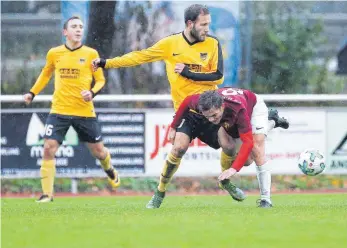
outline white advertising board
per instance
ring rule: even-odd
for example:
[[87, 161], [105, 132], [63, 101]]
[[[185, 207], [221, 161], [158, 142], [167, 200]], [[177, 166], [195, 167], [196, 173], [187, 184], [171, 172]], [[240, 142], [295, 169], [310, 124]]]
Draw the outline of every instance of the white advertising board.
[[[169, 111], [163, 111], [147, 112], [146, 117], [146, 166], [145, 170], [147, 176], [156, 176], [160, 175], [166, 156], [170, 151], [172, 146], [167, 139], [170, 124], [174, 113]], [[192, 143], [182, 161], [179, 169], [176, 174], [179, 176], [200, 176], [217, 175], [219, 172], [219, 164], [220, 152], [209, 147], [197, 139], [192, 142]]]
[[347, 174], [347, 114], [346, 109], [338, 109], [334, 110], [329, 110], [327, 114], [327, 128], [328, 132], [327, 139], [327, 149], [326, 153], [327, 161], [326, 160], [327, 167], [324, 173], [333, 174]]
[[291, 108], [289, 109], [278, 109], [280, 116], [286, 117], [290, 123], [290, 127], [286, 130], [279, 128], [272, 130], [269, 134], [266, 144], [266, 155], [272, 166], [272, 174], [303, 174], [298, 167], [297, 161], [300, 153], [306, 149], [311, 148], [318, 149], [324, 153], [326, 150], [326, 114], [323, 109], [305, 108]]

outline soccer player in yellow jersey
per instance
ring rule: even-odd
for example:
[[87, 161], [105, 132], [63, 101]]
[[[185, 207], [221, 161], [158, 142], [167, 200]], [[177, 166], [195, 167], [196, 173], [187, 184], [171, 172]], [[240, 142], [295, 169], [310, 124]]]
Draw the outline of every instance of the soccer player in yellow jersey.
[[[30, 104], [36, 95], [42, 91], [49, 81], [53, 73], [55, 74], [53, 99], [50, 113], [46, 121], [44, 141], [44, 153], [40, 171], [43, 194], [36, 202], [48, 202], [53, 201], [53, 191], [55, 172], [55, 154], [62, 142], [71, 125], [76, 131], [80, 140], [86, 143], [92, 155], [99, 160], [108, 177], [110, 182], [113, 187], [118, 187], [120, 183], [117, 171], [112, 167], [110, 154], [103, 144], [99, 125], [97, 121], [92, 99], [101, 90], [105, 83], [105, 80], [102, 69], [94, 71], [91, 66], [92, 60], [99, 57], [98, 52], [95, 50], [82, 44], [84, 29], [83, 23], [79, 17], [70, 17], [64, 24], [63, 33], [66, 38], [66, 44], [50, 49], [47, 54], [46, 64], [43, 69], [39, 77], [29, 93], [24, 95], [24, 100], [26, 104]], [[93, 77], [96, 83], [92, 89], [91, 85]]]
[[[166, 65], [166, 70], [171, 89], [171, 93], [175, 110], [176, 111], [182, 102], [187, 96], [204, 92], [204, 91], [217, 89], [217, 86], [223, 82], [223, 58], [221, 45], [216, 37], [208, 35], [211, 18], [208, 8], [205, 5], [195, 4], [190, 6], [185, 10], [184, 17], [186, 26], [183, 32], [177, 33], [162, 39], [152, 46], [144, 50], [131, 52], [120, 57], [116, 57], [112, 59], [106, 59], [98, 58], [93, 61], [93, 66], [95, 71], [98, 67], [107, 68], [115, 68], [136, 66], [145, 63], [163, 60]], [[188, 148], [191, 141], [197, 137], [204, 142], [213, 148], [218, 149], [220, 146], [217, 135], [219, 127], [210, 123], [203, 116], [193, 112], [189, 112], [178, 127], [178, 128], [169, 133], [174, 135], [173, 147], [166, 160], [162, 171], [158, 188], [151, 200], [147, 205], [147, 208], [159, 208], [165, 196], [165, 192], [168, 184], [179, 166], [182, 158]], [[233, 159], [234, 151], [232, 146], [227, 152], [223, 146], [222, 159], [222, 168], [227, 166], [230, 167], [230, 160]]]

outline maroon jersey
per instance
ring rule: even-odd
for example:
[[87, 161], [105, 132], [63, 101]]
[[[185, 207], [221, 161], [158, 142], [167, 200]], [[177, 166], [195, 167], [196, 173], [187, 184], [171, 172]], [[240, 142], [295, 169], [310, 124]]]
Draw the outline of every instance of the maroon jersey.
[[[256, 103], [256, 95], [252, 92], [248, 90], [232, 88], [222, 88], [217, 90], [220, 95], [223, 96], [224, 102], [224, 112], [219, 125], [223, 126], [229, 135], [233, 136], [236, 127], [243, 143], [236, 159], [233, 164], [233, 168], [239, 171], [248, 158], [253, 146], [253, 142], [251, 120], [253, 109]], [[199, 113], [198, 104], [200, 96], [199, 94], [189, 96], [184, 100], [177, 111], [174, 119], [171, 124], [171, 128], [177, 128], [180, 124], [188, 110], [193, 110]]]
[[239, 89], [233, 88], [222, 88], [218, 90], [219, 94], [223, 96], [224, 100], [224, 112], [220, 124], [227, 132], [230, 136], [233, 132], [231, 131], [237, 127], [239, 134], [244, 133], [248, 133], [246, 132], [252, 131], [251, 122], [251, 117], [253, 112], [253, 108], [256, 103], [256, 97], [254, 93], [248, 90]]
[[[232, 134], [232, 129], [236, 126], [239, 133], [246, 133], [253, 130], [250, 122], [253, 110], [253, 108], [256, 103], [256, 97], [254, 93], [248, 90], [239, 89], [233, 88], [222, 88], [217, 90], [219, 94], [223, 96], [225, 109], [221, 120], [220, 125], [224, 127], [228, 134]], [[191, 109], [199, 113], [198, 106], [200, 95], [196, 94], [188, 97], [184, 100], [176, 113], [175, 117], [171, 125], [172, 128], [177, 128], [181, 122], [185, 113]]]

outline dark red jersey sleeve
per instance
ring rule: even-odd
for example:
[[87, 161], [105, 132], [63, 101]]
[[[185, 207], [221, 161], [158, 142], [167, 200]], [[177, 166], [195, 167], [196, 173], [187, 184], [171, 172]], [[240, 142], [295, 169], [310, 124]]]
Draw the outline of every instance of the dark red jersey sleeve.
[[170, 126], [175, 129], [178, 128], [182, 121], [182, 120], [187, 112], [191, 109], [197, 111], [198, 111], [198, 107], [199, 95], [192, 95], [187, 97], [186, 97], [179, 107], [172, 122]]
[[252, 150], [253, 146], [253, 140], [252, 129], [250, 121], [245, 109], [243, 109], [238, 113], [238, 117], [237, 122], [236, 122], [242, 143], [240, 150], [234, 162], [233, 161], [232, 168], [233, 168], [238, 171], [241, 169], [247, 160]]
[[242, 142], [242, 144], [239, 152], [235, 160], [232, 165], [232, 169], [233, 167], [236, 171], [240, 171], [240, 170], [243, 166], [247, 160], [252, 150], [253, 146], [253, 138], [252, 131], [251, 131], [247, 133], [240, 133], [240, 138]]

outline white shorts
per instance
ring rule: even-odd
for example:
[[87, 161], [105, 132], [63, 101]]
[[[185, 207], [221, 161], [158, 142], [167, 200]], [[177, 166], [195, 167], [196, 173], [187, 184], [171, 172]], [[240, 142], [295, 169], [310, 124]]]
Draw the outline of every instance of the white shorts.
[[[261, 96], [257, 95], [256, 94], [257, 100], [257, 102], [253, 109], [251, 119], [252, 133], [255, 134], [263, 134], [267, 136], [268, 130], [268, 109], [264, 101]], [[237, 152], [239, 152], [242, 142], [240, 138], [236, 138], [238, 139], [235, 139], [235, 143]]]
[[257, 102], [255, 106], [254, 106], [251, 118], [252, 133], [255, 134], [262, 134], [267, 135], [268, 131], [268, 109], [264, 101], [261, 96], [257, 95], [256, 94]]

